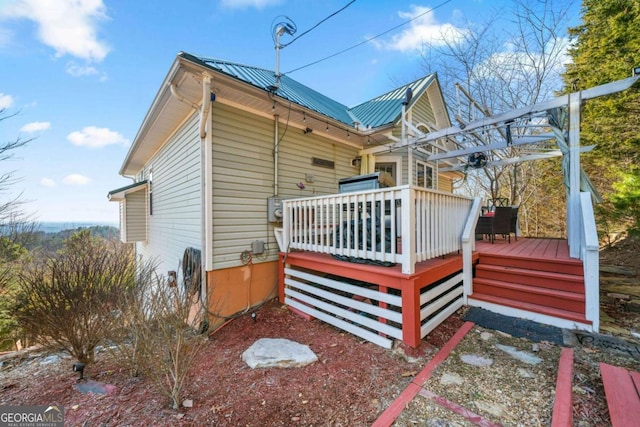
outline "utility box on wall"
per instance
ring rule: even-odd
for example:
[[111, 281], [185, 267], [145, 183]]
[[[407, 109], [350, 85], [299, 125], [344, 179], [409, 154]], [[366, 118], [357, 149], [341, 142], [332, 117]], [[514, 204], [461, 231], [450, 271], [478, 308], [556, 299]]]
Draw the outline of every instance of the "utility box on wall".
[[282, 222], [283, 213], [282, 198], [274, 196], [267, 198], [268, 203], [267, 210], [268, 218], [268, 222]]

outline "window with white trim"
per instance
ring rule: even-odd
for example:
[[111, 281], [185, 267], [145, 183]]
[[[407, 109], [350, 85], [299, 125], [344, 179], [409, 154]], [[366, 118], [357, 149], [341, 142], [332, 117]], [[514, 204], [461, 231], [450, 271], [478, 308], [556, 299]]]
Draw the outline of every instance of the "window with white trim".
[[433, 167], [424, 162], [420, 161], [416, 161], [415, 174], [415, 185], [420, 187], [432, 189], [436, 188], [436, 177], [435, 172]]

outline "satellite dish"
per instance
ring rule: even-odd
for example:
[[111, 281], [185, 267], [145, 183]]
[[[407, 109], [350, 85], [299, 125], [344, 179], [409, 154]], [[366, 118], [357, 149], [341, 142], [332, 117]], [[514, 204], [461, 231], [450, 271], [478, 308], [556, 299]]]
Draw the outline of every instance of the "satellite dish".
[[413, 95], [413, 92], [411, 88], [409, 87], [407, 87], [405, 94], [405, 96], [403, 100], [402, 105], [406, 106], [407, 105], [410, 103]]

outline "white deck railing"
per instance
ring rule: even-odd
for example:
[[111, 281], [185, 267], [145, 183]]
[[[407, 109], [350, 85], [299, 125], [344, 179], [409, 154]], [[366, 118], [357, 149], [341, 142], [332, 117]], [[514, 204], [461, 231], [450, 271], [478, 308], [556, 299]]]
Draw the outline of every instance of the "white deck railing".
[[583, 263], [585, 290], [585, 317], [592, 322], [592, 327], [594, 332], [599, 332], [599, 241], [597, 233], [592, 201], [590, 192], [580, 192], [580, 201], [580, 243], [579, 254]]
[[400, 263], [404, 274], [414, 274], [416, 263], [461, 250], [461, 235], [472, 203], [471, 199], [408, 185], [396, 187], [305, 198], [283, 200], [283, 221], [282, 238], [283, 250], [296, 249], [317, 252], [352, 258], [358, 258], [385, 263]]

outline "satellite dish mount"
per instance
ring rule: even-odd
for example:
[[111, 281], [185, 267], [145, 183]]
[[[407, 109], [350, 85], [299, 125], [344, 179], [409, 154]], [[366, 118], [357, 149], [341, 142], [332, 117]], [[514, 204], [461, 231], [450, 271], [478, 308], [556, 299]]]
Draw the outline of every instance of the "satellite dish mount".
[[274, 85], [268, 88], [273, 92], [276, 92], [279, 88], [281, 75], [280, 70], [279, 58], [281, 49], [287, 46], [287, 44], [282, 44], [280, 40], [284, 34], [294, 35], [298, 29], [295, 24], [288, 16], [280, 15], [274, 19], [272, 27], [272, 36], [274, 43], [276, 52], [275, 81]]

